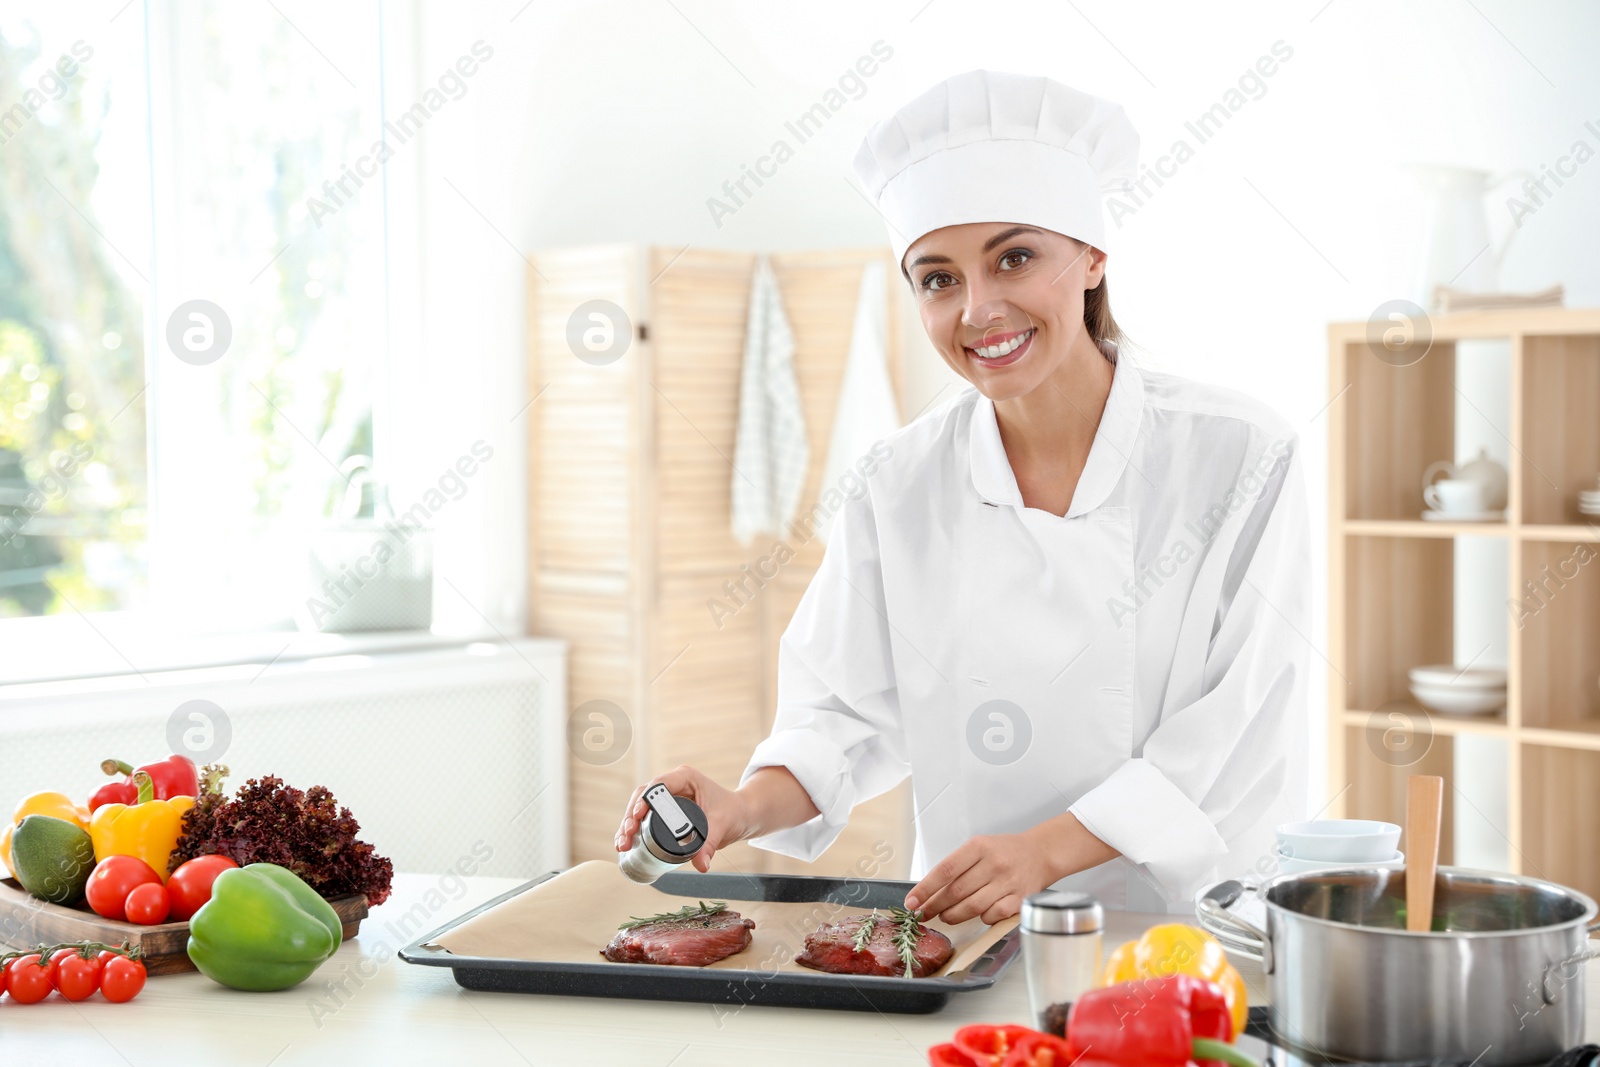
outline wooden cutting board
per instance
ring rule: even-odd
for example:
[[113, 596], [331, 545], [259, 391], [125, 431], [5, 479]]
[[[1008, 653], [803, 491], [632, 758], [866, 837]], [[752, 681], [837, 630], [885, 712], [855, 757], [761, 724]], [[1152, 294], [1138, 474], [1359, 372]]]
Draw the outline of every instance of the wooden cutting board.
[[[13, 879], [0, 877], [0, 943], [13, 948], [29, 948], [42, 943], [51, 944], [76, 941], [96, 941], [114, 946], [125, 942], [142, 947], [148, 975], [158, 975], [197, 970], [185, 951], [189, 932], [188, 922], [172, 922], [155, 925], [142, 925], [102, 918], [84, 904], [74, 907], [56, 905], [31, 896]], [[355, 937], [368, 910], [365, 896], [358, 894], [329, 900], [343, 925], [343, 940]]]

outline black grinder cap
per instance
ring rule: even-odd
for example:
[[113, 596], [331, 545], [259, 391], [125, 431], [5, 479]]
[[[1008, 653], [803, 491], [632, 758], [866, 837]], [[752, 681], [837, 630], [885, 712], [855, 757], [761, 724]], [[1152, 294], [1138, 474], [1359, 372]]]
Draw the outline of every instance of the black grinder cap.
[[652, 815], [646, 821], [649, 830], [651, 851], [668, 860], [681, 860], [692, 856], [707, 844], [707, 819], [702, 809], [694, 802], [686, 798], [673, 796], [664, 784], [658, 783], [646, 790], [644, 797]]

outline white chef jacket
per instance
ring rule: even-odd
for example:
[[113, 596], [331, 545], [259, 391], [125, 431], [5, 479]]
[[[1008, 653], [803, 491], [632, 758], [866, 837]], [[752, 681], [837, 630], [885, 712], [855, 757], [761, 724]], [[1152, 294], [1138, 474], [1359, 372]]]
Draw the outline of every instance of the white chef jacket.
[[756, 747], [740, 783], [764, 765], [787, 766], [820, 810], [808, 823], [751, 839], [754, 846], [812, 861], [838, 837], [853, 806], [912, 778], [915, 827], [912, 879], [974, 835], [1017, 833], [1068, 810], [1122, 856], [1054, 884], [1093, 892], [1107, 907], [1163, 911], [1187, 910], [1198, 887], [1271, 860], [1275, 825], [1305, 817], [1305, 700], [1310, 606], [1308, 530], [1298, 436], [1284, 418], [1239, 392], [1137, 367], [1107, 344], [1115, 375], [1101, 422], [1066, 516], [1025, 507], [1000, 438], [993, 403], [972, 388], [885, 439], [889, 455], [840, 508], [824, 558], [780, 641], [777, 709], [772, 734]]

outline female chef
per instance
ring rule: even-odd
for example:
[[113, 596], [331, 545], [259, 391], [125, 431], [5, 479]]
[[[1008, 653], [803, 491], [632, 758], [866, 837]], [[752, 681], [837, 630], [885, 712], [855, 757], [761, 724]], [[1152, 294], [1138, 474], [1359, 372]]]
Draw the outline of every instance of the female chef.
[[[1122, 355], [1108, 301], [1102, 193], [1134, 176], [1139, 139], [1120, 107], [1045, 78], [978, 70], [948, 79], [870, 129], [854, 161], [857, 174], [888, 225], [892, 245], [930, 341], [971, 388], [886, 439], [891, 456], [838, 514], [823, 561], [780, 641], [777, 711], [771, 735], [757, 746], [736, 790], [683, 765], [655, 779], [706, 810], [709, 842], [693, 860], [703, 872], [718, 849], [736, 840], [811, 861], [839, 836], [853, 806], [912, 778], [916, 833], [906, 905], [953, 924], [976, 916], [990, 924], [1017, 913], [1024, 897], [1050, 886], [1088, 890], [1111, 908], [1182, 911], [1207, 881], [1239, 874], [1271, 857], [1274, 825], [1303, 817], [1305, 683], [1309, 603], [1308, 533], [1297, 435], [1286, 421], [1246, 395], [1139, 367]], [[615, 844], [626, 850], [646, 810], [640, 786], [629, 800]]]

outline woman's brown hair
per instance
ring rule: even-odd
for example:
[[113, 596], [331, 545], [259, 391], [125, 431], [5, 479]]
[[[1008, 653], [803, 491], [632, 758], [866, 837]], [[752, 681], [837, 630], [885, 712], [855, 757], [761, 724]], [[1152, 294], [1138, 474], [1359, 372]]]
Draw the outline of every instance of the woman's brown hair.
[[1092, 339], [1098, 344], [1108, 341], [1120, 347], [1124, 340], [1124, 335], [1114, 318], [1110, 306], [1108, 292], [1108, 276], [1103, 274], [1100, 282], [1095, 288], [1084, 291], [1084, 324]]
[[[1108, 271], [1103, 270], [1100, 283], [1094, 288], [1084, 291], [1084, 326], [1098, 346], [1108, 341], [1120, 348], [1126, 337], [1114, 319], [1109, 302], [1108, 287]], [[1086, 249], [1091, 246], [1074, 239], [1079, 246]]]

